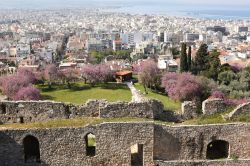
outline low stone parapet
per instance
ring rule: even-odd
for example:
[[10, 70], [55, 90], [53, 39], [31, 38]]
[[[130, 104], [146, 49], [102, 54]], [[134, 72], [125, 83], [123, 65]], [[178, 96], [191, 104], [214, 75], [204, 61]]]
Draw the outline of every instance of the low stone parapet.
[[250, 116], [250, 102], [246, 103], [245, 103], [238, 106], [234, 111], [229, 114], [228, 118], [231, 119], [232, 119], [241, 115], [246, 115]]

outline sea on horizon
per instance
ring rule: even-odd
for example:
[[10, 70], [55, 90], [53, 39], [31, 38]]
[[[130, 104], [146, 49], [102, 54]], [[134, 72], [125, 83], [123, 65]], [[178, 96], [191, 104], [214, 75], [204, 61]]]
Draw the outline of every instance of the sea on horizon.
[[202, 5], [196, 6], [186, 5], [174, 4], [174, 2], [163, 2], [159, 3], [152, 1], [145, 1], [145, 3], [140, 3], [136, 1], [131, 0], [127, 1], [126, 0], [122, 1], [106, 0], [102, 4], [102, 1], [98, 0], [89, 1], [85, 0], [64, 0], [65, 3], [61, 3], [60, 4], [61, 0], [35, 0], [37, 1], [31, 0], [0, 0], [1, 2], [0, 9], [32, 9], [36, 10], [47, 9], [79, 8], [101, 8], [104, 10], [102, 11], [119, 12], [133, 14], [154, 14], [158, 15], [179, 16], [184, 16], [201, 18], [220, 19], [250, 19], [250, 13], [249, 6], [212, 6], [214, 5], [206, 6]]

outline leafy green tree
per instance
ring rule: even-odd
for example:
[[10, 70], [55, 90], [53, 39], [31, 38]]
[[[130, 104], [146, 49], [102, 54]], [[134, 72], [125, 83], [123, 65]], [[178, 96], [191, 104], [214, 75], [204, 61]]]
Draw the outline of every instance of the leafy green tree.
[[109, 49], [108, 50], [102, 51], [93, 51], [90, 53], [90, 57], [89, 58], [91, 63], [96, 64], [100, 64], [103, 60], [105, 58], [110, 55], [115, 55], [113, 56], [117, 59], [126, 59], [131, 60], [130, 55], [131, 51], [129, 50], [122, 50], [116, 51], [116, 52]]
[[220, 72], [229, 71], [233, 71], [231, 66], [227, 63], [222, 65], [221, 66]]
[[231, 82], [232, 81], [236, 79], [237, 79], [238, 75], [231, 71], [225, 71], [223, 72], [218, 75], [218, 79], [220, 83], [220, 84], [225, 85], [229, 85]]
[[193, 67], [193, 73], [196, 74], [202, 74], [204, 71], [209, 70], [209, 61], [208, 46], [206, 44], [202, 44], [198, 50], [196, 56], [194, 60]]
[[239, 73], [239, 81], [242, 88], [242, 90], [246, 91], [250, 91], [250, 72], [247, 70], [245, 70]]
[[219, 57], [220, 53], [216, 50], [214, 50], [210, 53], [209, 60], [209, 69], [207, 73], [207, 77], [216, 80], [218, 79], [218, 76], [220, 72], [221, 64]]
[[250, 72], [250, 65], [249, 65], [244, 69], [249, 72]]
[[170, 48], [170, 49], [174, 57], [178, 57], [180, 53], [180, 52], [177, 47], [174, 47]]
[[192, 54], [191, 56], [192, 52], [191, 47], [190, 45], [188, 49], [187, 61], [188, 67], [188, 71], [191, 71], [192, 69], [192, 56], [191, 58]]
[[115, 54], [117, 59], [124, 59], [125, 60], [126, 59], [131, 60], [130, 53], [132, 52], [129, 50], [120, 50], [113, 53]]
[[187, 55], [186, 51], [187, 49], [187, 47], [185, 43], [182, 44], [181, 52], [180, 67], [180, 72], [184, 72], [188, 71]]

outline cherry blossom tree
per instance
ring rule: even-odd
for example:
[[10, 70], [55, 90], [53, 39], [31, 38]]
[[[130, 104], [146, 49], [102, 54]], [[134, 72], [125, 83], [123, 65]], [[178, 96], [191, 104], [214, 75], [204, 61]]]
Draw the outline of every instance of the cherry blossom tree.
[[[23, 89], [28, 87], [32, 87], [32, 88], [27, 89], [24, 91], [20, 91], [23, 92], [30, 92], [27, 90], [33, 90], [31, 91], [33, 92], [26, 95], [31, 96], [31, 94], [33, 94], [35, 88], [33, 88], [32, 85], [32, 84], [36, 82], [36, 78], [34, 72], [33, 74], [30, 70], [24, 69], [19, 69], [16, 75], [1, 77], [0, 82], [2, 92], [10, 99], [13, 100], [21, 100], [20, 96], [21, 96], [21, 93], [18, 92]], [[34, 99], [39, 99], [36, 97], [30, 97], [30, 99]], [[26, 100], [28, 100], [29, 99], [27, 96]], [[23, 97], [25, 95], [23, 94], [22, 94]], [[40, 91], [38, 90], [37, 90], [38, 92]]]
[[67, 69], [61, 70], [60, 73], [62, 74], [60, 74], [62, 78], [66, 83], [67, 81], [68, 88], [71, 88], [71, 84], [70, 84], [72, 81], [77, 79], [78, 77], [78, 73], [76, 69], [69, 68]]
[[82, 69], [82, 74], [83, 78], [84, 78], [89, 81], [89, 83], [93, 86], [98, 83], [103, 82], [105, 82], [109, 80], [113, 75], [113, 73], [109, 67], [105, 65], [94, 65], [88, 64], [90, 65], [85, 65]]
[[190, 73], [183, 73], [179, 74], [175, 73], [167, 73], [163, 76], [162, 81], [162, 87], [164, 87], [166, 92], [171, 99], [176, 100], [184, 101], [187, 100], [195, 100], [200, 102], [200, 101], [204, 100], [209, 97], [211, 93], [216, 87], [215, 83], [203, 77], [201, 77], [195, 76]]
[[140, 66], [139, 75], [139, 81], [144, 87], [146, 94], [147, 92], [147, 87], [152, 88], [156, 88], [160, 81], [160, 72], [158, 68], [156, 63], [154, 61], [150, 60], [147, 61], [143, 62], [142, 62]]
[[2, 82], [1, 84], [2, 92], [7, 96], [9, 97], [7, 98], [13, 99], [16, 94], [21, 88], [26, 87], [31, 83], [27, 81], [27, 79], [18, 75], [15, 75], [13, 76], [4, 77], [1, 82]]
[[51, 64], [46, 66], [44, 74], [45, 78], [48, 82], [49, 89], [50, 87], [51, 89], [52, 83], [53, 82], [56, 80], [57, 80], [58, 76], [58, 70], [55, 64]]
[[35, 88], [32, 86], [27, 86], [29, 87], [24, 87], [19, 90], [14, 97], [14, 100], [40, 100], [41, 98], [41, 96], [39, 90]]
[[21, 69], [18, 69], [17, 74], [18, 76], [23, 77], [23, 80], [24, 78], [27, 82], [31, 83], [35, 83], [36, 82], [36, 78], [35, 74], [31, 71], [27, 69], [23, 68], [19, 68]]

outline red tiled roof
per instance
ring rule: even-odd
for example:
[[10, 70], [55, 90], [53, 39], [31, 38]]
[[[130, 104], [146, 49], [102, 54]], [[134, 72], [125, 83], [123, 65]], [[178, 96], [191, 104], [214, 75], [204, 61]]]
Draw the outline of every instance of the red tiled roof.
[[116, 75], [120, 76], [124, 76], [132, 73], [132, 71], [118, 71], [120, 72], [116, 72]]

